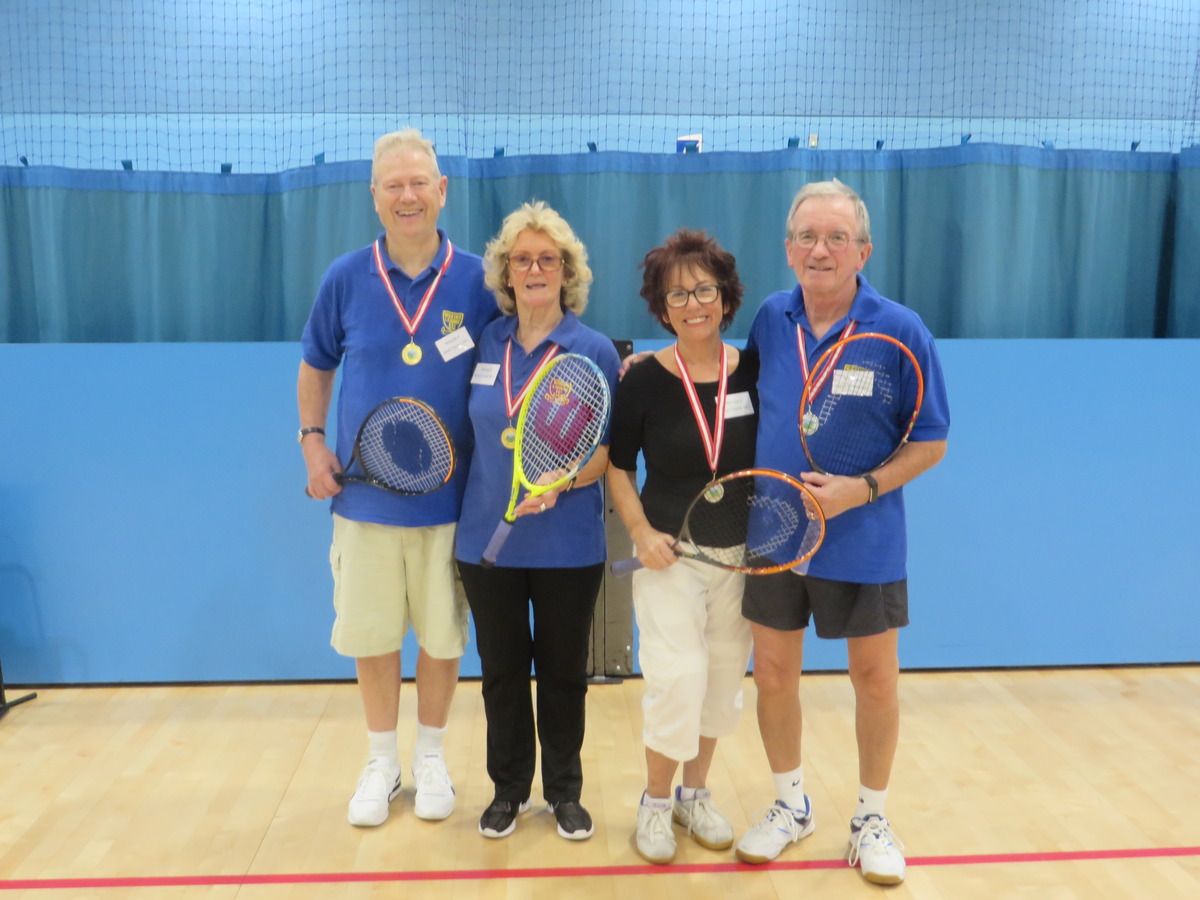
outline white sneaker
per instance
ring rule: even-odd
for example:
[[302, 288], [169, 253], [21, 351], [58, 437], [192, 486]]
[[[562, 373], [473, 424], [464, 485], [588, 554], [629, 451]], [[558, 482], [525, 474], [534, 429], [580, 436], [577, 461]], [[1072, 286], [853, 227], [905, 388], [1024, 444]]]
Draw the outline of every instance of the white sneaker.
[[455, 793], [443, 757], [439, 754], [427, 754], [414, 762], [412, 769], [416, 788], [414, 810], [418, 818], [425, 820], [441, 820], [446, 818], [452, 813], [455, 803]]
[[725, 850], [733, 844], [733, 832], [731, 824], [712, 804], [711, 791], [707, 789], [697, 789], [693, 800], [687, 801], [679, 799], [679, 789], [677, 788], [674, 802], [673, 813], [674, 822], [687, 829], [692, 838], [701, 846], [711, 850]]
[[389, 802], [400, 792], [400, 772], [381, 759], [371, 759], [361, 772], [355, 792], [349, 802], [347, 818], [350, 824], [356, 826], [377, 826], [385, 822], [389, 814]]
[[670, 800], [651, 800], [652, 805], [647, 805], [645, 793], [638, 807], [636, 839], [636, 850], [642, 858], [653, 864], [664, 865], [672, 862], [676, 854], [676, 842], [671, 823], [672, 807]]
[[884, 817], [872, 814], [864, 818], [852, 818], [848, 862], [850, 866], [858, 866], [867, 881], [878, 884], [897, 884], [903, 881], [906, 873], [906, 862], [902, 854], [903, 844], [892, 831], [888, 820]]
[[791, 843], [796, 842], [811, 834], [815, 826], [810, 799], [805, 795], [805, 811], [795, 811], [779, 800], [766, 810], [761, 820], [746, 833], [738, 843], [736, 854], [741, 861], [753, 864], [761, 864], [775, 859]]

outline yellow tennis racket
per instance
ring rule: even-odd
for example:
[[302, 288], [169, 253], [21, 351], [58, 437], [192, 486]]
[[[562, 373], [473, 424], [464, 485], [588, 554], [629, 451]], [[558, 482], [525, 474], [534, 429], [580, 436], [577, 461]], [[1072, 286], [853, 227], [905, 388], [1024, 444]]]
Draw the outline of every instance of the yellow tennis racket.
[[564, 486], [574, 478], [595, 452], [606, 430], [611, 408], [611, 393], [605, 375], [593, 361], [579, 354], [563, 354], [554, 358], [544, 367], [530, 387], [519, 412], [516, 426], [511, 497], [506, 511], [485, 549], [481, 564], [488, 568], [494, 564], [516, 521], [515, 511], [524, 489], [526, 497], [535, 497]]

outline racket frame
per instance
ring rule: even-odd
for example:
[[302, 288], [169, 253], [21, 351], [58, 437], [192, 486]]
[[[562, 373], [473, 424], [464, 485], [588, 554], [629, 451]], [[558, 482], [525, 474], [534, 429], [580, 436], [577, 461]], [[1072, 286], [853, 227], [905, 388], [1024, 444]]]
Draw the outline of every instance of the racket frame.
[[[368, 414], [361, 424], [356, 437], [352, 453], [352, 461], [356, 462], [363, 475], [348, 475], [345, 471], [334, 473], [334, 478], [340, 486], [350, 483], [367, 484], [399, 495], [416, 496], [432, 493], [449, 483], [455, 471], [457, 458], [453, 442], [446, 424], [432, 407], [423, 401], [413, 397], [398, 396], [389, 398], [376, 405]], [[407, 490], [387, 483], [371, 473], [365, 462], [362, 452], [362, 441], [368, 426], [380, 410], [394, 403], [402, 403], [411, 404], [429, 415], [440, 430], [450, 460], [447, 472], [439, 484], [420, 490]]]
[[[726, 474], [705, 486], [690, 502], [684, 516], [683, 524], [673, 546], [677, 554], [682, 558], [693, 559], [725, 570], [751, 575], [771, 574], [793, 569], [811, 559], [823, 542], [825, 531], [825, 518], [819, 503], [808, 487], [798, 479], [784, 472], [767, 468], [749, 468]], [[687, 548], [698, 546], [690, 537], [689, 520], [692, 511], [700, 502], [709, 502], [705, 495], [713, 486], [748, 476], [757, 476], [773, 478], [785, 482], [803, 496], [809, 516], [808, 530], [814, 527], [820, 529], [817, 538], [803, 554], [789, 562], [760, 567], [730, 565], [711, 558], [702, 553]], [[637, 557], [611, 563], [610, 570], [616, 576], [628, 574], [644, 566]]]
[[[824, 351], [810, 371], [809, 377], [803, 387], [798, 414], [798, 428], [803, 451], [814, 472], [822, 474], [844, 474], [853, 477], [861, 477], [880, 468], [895, 457], [908, 441], [922, 406], [924, 390], [923, 373], [914, 353], [900, 340], [890, 335], [873, 332], [860, 332], [841, 339]], [[813, 389], [819, 394], [827, 380], [831, 389], [834, 372], [828, 373], [828, 378], [820, 378], [826, 362], [845, 347], [857, 341], [865, 339], [881, 339], [893, 345], [908, 358], [916, 378], [916, 396], [915, 405], [901, 436], [893, 450], [880, 462], [863, 472], [847, 473], [830, 473], [817, 462], [810, 449], [804, 427], [805, 413], [811, 409], [814, 400]], [[823, 384], [818, 386], [814, 383], [819, 377]]]

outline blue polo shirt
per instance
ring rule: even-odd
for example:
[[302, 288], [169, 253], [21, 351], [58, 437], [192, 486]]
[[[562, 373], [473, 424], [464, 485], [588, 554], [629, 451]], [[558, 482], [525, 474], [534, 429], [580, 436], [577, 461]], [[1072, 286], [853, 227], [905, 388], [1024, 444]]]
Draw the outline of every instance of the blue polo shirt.
[[[584, 325], [570, 310], [547, 338], [527, 355], [515, 338], [518, 321], [514, 314], [488, 325], [480, 339], [477, 366], [483, 366], [470, 391], [470, 417], [475, 436], [474, 451], [456, 541], [456, 559], [478, 565], [485, 548], [507, 508], [511, 495], [513, 452], [501, 444], [501, 433], [510, 423], [505, 407], [503, 366], [506, 344], [512, 337], [512, 388], [514, 397], [529, 380], [552, 342], [562, 351], [586, 356], [596, 362], [607, 378], [611, 388], [615, 388], [620, 359], [611, 339]], [[544, 513], [518, 517], [495, 565], [524, 568], [576, 567], [600, 563], [607, 559], [601, 488], [598, 482], [559, 495], [556, 505]], [[501, 367], [494, 378], [484, 377], [489, 364]], [[602, 445], [609, 443], [607, 428]]]
[[[423, 354], [420, 363], [410, 366], [401, 361], [401, 351], [411, 340], [377, 271], [372, 245], [335, 259], [323, 279], [302, 337], [303, 360], [316, 370], [342, 369], [336, 412], [336, 453], [344, 468], [349, 468], [354, 442], [362, 422], [376, 405], [392, 396], [412, 396], [431, 404], [446, 424], [455, 445], [457, 462], [451, 483], [434, 493], [418, 496], [402, 496], [360, 483], [350, 483], [331, 500], [331, 511], [354, 521], [413, 527], [451, 523], [457, 521], [471, 449], [471, 432], [467, 410], [469, 381], [476, 357], [475, 347], [486, 324], [500, 315], [494, 296], [484, 287], [482, 259], [455, 246], [453, 258], [414, 337]], [[411, 279], [386, 254], [383, 234], [378, 238], [390, 280], [410, 320], [447, 257], [447, 239], [439, 228], [440, 248], [429, 268]], [[435, 342], [461, 329], [471, 337], [471, 347], [446, 359]]]
[[[818, 343], [805, 313], [801, 288], [772, 294], [763, 303], [754, 320], [746, 346], [759, 349], [761, 361], [759, 388], [760, 411], [756, 464], [794, 474], [811, 470], [799, 441], [798, 414], [804, 380], [799, 358], [796, 326], [803, 328], [810, 371], [822, 353], [839, 338], [850, 318], [857, 322], [856, 333], [879, 332], [895, 337], [911, 348], [922, 369], [925, 391], [921, 411], [910, 437], [911, 441], [945, 440], [949, 430], [949, 409], [943, 374], [932, 336], [915, 312], [878, 294], [860, 274], [857, 291], [848, 316], [832, 326]], [[828, 521], [825, 540], [811, 562], [808, 574], [822, 578], [877, 585], [906, 578], [907, 545], [903, 488], [882, 495], [875, 503], [854, 508]]]

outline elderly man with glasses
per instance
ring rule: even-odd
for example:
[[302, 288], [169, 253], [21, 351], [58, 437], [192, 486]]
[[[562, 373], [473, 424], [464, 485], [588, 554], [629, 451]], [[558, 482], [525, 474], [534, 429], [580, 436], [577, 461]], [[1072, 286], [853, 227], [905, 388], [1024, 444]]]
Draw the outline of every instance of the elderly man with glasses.
[[[752, 626], [759, 729], [774, 780], [776, 801], [739, 841], [736, 853], [743, 862], [762, 863], [775, 859], [788, 845], [813, 833], [815, 818], [805, 789], [801, 753], [801, 707], [799, 691], [805, 633], [811, 618], [820, 637], [846, 640], [851, 681], [855, 692], [859, 779], [857, 806], [851, 819], [848, 859], [871, 883], [894, 884], [904, 880], [905, 857], [883, 811], [899, 734], [898, 631], [908, 624], [905, 519], [902, 487], [939, 462], [945, 453], [950, 418], [942, 374], [932, 336], [914, 312], [879, 295], [860, 273], [872, 253], [867, 207], [854, 191], [837, 180], [807, 184], [796, 194], [788, 214], [785, 249], [799, 285], [766, 298], [755, 319], [746, 348], [760, 353], [757, 465], [801, 474], [821, 505], [827, 520], [826, 540], [804, 575], [786, 572], [747, 579], [742, 611]], [[830, 475], [811, 471], [798, 436], [798, 411], [806, 378], [828, 347], [857, 331], [883, 333], [910, 347], [924, 375], [924, 402], [907, 443], [887, 463], [864, 475]], [[836, 383], [836, 361], [829, 367]]]

